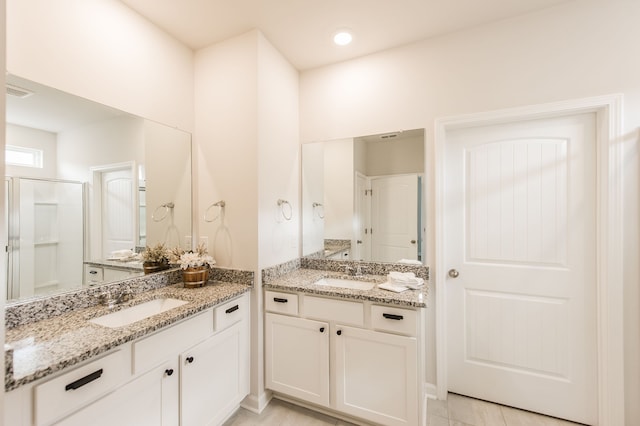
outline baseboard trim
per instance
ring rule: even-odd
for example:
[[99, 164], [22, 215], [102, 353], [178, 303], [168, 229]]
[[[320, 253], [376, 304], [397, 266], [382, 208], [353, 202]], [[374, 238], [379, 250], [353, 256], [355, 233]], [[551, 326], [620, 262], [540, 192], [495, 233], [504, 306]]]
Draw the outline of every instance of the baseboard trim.
[[424, 393], [428, 399], [437, 399], [437, 388], [435, 384], [429, 383], [424, 383]]
[[250, 394], [240, 403], [240, 407], [259, 415], [267, 406], [273, 397], [273, 393], [270, 391], [266, 391], [258, 396]]

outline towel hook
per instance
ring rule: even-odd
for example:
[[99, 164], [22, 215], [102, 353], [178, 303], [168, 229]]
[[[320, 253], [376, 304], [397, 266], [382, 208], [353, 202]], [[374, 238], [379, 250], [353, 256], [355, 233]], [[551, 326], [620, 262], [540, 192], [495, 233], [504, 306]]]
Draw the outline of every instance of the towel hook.
[[[282, 214], [285, 220], [291, 220], [292, 216], [292, 208], [291, 204], [287, 201], [283, 199], [277, 199], [277, 204], [280, 208]], [[288, 205], [288, 209], [284, 207]], [[287, 215], [286, 210], [288, 210], [288, 214]]]
[[[313, 202], [312, 205], [313, 210], [317, 215], [320, 219], [324, 219], [324, 209], [323, 204], [317, 202]], [[319, 209], [315, 209], [319, 207], [321, 208]]]
[[[203, 217], [204, 221], [209, 223], [214, 221], [218, 219], [220, 216], [226, 204], [224, 200], [220, 200], [220, 201], [213, 203], [207, 207], [207, 208], [204, 213]], [[207, 215], [210, 209], [214, 208], [212, 207], [219, 207], [220, 209], [217, 215], [211, 219], [207, 219]]]
[[[173, 202], [168, 202], [157, 207], [154, 211], [152, 215], [152, 219], [156, 222], [159, 222], [165, 219], [169, 214], [170, 210], [172, 210], [175, 206]], [[160, 209], [165, 208], [164, 213], [161, 218], [156, 218], [156, 215]]]

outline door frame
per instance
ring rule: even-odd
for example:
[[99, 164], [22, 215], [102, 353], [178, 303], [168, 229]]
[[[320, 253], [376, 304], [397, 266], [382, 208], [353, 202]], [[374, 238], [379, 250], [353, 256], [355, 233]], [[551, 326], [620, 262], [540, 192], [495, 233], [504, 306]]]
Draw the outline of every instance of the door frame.
[[133, 235], [133, 242], [139, 241], [139, 222], [138, 218], [139, 212], [138, 185], [138, 180], [137, 165], [136, 161], [124, 161], [126, 162], [115, 163], [89, 167], [91, 175], [91, 186], [92, 192], [90, 204], [90, 212], [93, 212], [90, 217], [89, 221], [90, 225], [86, 233], [86, 237], [85, 247], [89, 248], [85, 255], [90, 260], [95, 258], [95, 251], [102, 252], [103, 243], [102, 232], [102, 175], [105, 173], [123, 170], [130, 170], [132, 178], [132, 194], [134, 198], [134, 205], [137, 207], [133, 209], [132, 218], [134, 226]]
[[435, 270], [433, 274], [436, 297], [436, 355], [437, 399], [446, 399], [448, 388], [447, 378], [446, 281], [444, 216], [445, 148], [449, 132], [460, 128], [480, 126], [585, 113], [596, 113], [596, 290], [598, 414], [598, 424], [624, 424], [624, 385], [623, 304], [623, 237], [622, 228], [623, 198], [622, 123], [623, 94], [601, 96], [441, 118], [435, 119], [435, 139], [434, 148], [435, 170], [434, 194], [435, 208]]

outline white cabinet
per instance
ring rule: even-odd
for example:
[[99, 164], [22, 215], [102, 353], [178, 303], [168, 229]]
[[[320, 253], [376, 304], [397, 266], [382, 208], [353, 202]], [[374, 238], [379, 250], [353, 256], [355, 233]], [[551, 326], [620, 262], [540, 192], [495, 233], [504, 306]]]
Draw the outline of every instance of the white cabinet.
[[368, 421], [391, 426], [411, 426], [424, 424], [422, 380], [424, 373], [422, 326], [425, 310], [373, 304], [369, 302], [338, 300], [301, 294], [281, 297], [297, 298], [299, 305], [298, 316], [283, 315], [278, 311], [265, 313], [265, 361], [266, 387], [274, 391], [306, 402], [325, 407]]
[[177, 371], [177, 361], [174, 365], [170, 363], [157, 367], [137, 378], [110, 394], [57, 423], [60, 426], [84, 426], [88, 425], [97, 426], [129, 425], [144, 426], [172, 426], [178, 424], [178, 399], [179, 379]]
[[247, 330], [245, 326], [246, 322], [240, 322], [217, 334], [200, 344], [186, 351], [180, 356], [181, 368], [181, 425], [188, 426], [216, 425], [222, 423], [235, 409], [249, 391], [248, 370]]
[[249, 294], [245, 294], [136, 341], [122, 345], [108, 354], [62, 373], [22, 387], [9, 393], [14, 407], [4, 413], [5, 421], [13, 426], [25, 425], [108, 426], [116, 425], [183, 426], [219, 425], [231, 415], [249, 392], [250, 378], [250, 307]]
[[324, 406], [329, 406], [329, 323], [275, 314], [267, 313], [265, 321], [265, 344], [266, 386], [271, 389], [301, 399]]
[[416, 338], [408, 337], [337, 325], [334, 349], [336, 362], [335, 366], [336, 408], [345, 413], [386, 425], [417, 425], [419, 415], [418, 392], [417, 345]]

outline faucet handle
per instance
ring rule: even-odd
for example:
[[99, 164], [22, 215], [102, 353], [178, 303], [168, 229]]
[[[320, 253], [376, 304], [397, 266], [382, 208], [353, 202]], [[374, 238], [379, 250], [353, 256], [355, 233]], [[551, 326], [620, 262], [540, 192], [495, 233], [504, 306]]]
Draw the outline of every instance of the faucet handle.
[[122, 291], [117, 298], [117, 303], [121, 303], [128, 302], [132, 297], [132, 292]]

